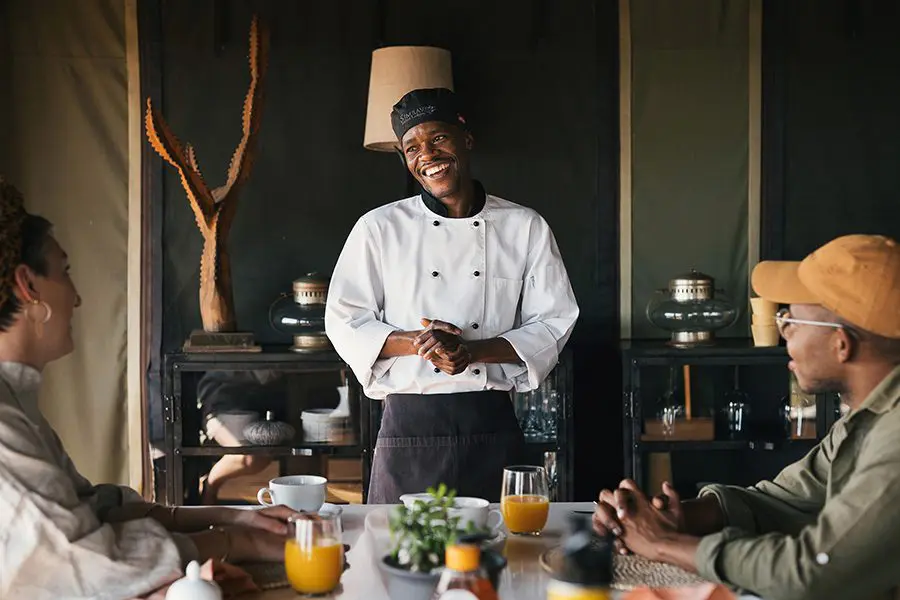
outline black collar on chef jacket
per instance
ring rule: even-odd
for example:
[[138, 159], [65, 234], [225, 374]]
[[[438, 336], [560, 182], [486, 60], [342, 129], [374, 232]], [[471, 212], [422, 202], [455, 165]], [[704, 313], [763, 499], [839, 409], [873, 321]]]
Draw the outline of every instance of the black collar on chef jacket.
[[[420, 186], [420, 194], [425, 205], [431, 212], [444, 217], [449, 217], [449, 212], [446, 206]], [[479, 181], [475, 180], [473, 182], [475, 189], [475, 201], [472, 206], [468, 217], [478, 214], [484, 207], [486, 200], [486, 194], [483, 186]]]

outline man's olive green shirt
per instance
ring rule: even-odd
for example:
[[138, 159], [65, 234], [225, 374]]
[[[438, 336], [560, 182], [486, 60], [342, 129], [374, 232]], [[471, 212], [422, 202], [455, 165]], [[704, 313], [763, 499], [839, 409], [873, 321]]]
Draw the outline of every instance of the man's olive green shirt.
[[900, 598], [900, 421], [900, 367], [896, 368], [875, 388], [858, 409], [838, 420], [827, 436], [802, 460], [785, 468], [772, 482], [765, 481], [749, 488], [715, 485], [704, 488], [699, 495], [714, 494], [724, 511], [727, 526], [723, 531], [703, 538], [694, 557], [701, 576], [752, 592], [767, 600], [842, 599], [886, 600]]

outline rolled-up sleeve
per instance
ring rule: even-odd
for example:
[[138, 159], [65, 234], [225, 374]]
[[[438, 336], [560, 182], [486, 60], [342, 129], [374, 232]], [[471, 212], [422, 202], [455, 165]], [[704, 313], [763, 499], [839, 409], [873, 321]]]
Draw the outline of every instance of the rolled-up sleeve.
[[330, 282], [325, 314], [326, 334], [338, 353], [349, 365], [364, 388], [368, 388], [388, 371], [397, 358], [383, 359], [378, 358], [387, 338], [396, 328], [381, 321], [384, 299], [384, 293], [381, 261], [375, 247], [373, 238], [366, 222], [362, 218], [357, 221], [348, 237], [337, 262]]
[[[779, 502], [785, 504], [778, 510], [803, 514], [804, 504], [794, 505], [784, 498], [777, 499], [767, 494], [725, 492], [723, 507], [736, 525], [702, 539], [695, 556], [699, 573], [709, 580], [729, 584], [755, 593], [769, 600], [854, 597], [863, 598], [877, 597], [900, 583], [895, 560], [900, 552], [900, 512], [896, 508], [900, 499], [900, 449], [896, 442], [900, 427], [895, 427], [898, 431], [869, 440], [857, 459], [854, 471], [842, 489], [828, 500], [816, 518], [795, 534], [775, 531], [758, 535], [746, 529], [746, 507], [770, 517]], [[760, 517], [754, 517], [754, 526], [760, 530]]]
[[5, 406], [0, 401], [0, 513], [3, 517], [3, 530], [0, 534], [0, 598], [132, 598], [150, 592], [179, 574], [185, 559], [196, 558], [196, 549], [188, 538], [174, 540], [159, 523], [149, 519], [110, 524], [98, 521], [90, 504], [79, 497], [73, 481], [46, 450], [45, 439], [38, 437], [36, 427], [19, 411]]
[[763, 481], [748, 488], [713, 484], [700, 489], [699, 496], [714, 495], [724, 514], [727, 525], [752, 534], [764, 534], [774, 532], [796, 535], [806, 526], [814, 523], [825, 502], [829, 459], [833, 446], [833, 437], [831, 433], [826, 438], [799, 461], [783, 469], [773, 481]]
[[514, 382], [516, 391], [526, 391], [537, 388], [557, 363], [559, 354], [569, 338], [579, 315], [579, 310], [571, 284], [554, 236], [549, 226], [543, 218], [536, 215], [532, 222], [529, 234], [531, 242], [522, 293], [520, 315], [520, 326], [499, 336], [509, 342], [522, 362], [522, 365], [502, 365], [506, 377]]

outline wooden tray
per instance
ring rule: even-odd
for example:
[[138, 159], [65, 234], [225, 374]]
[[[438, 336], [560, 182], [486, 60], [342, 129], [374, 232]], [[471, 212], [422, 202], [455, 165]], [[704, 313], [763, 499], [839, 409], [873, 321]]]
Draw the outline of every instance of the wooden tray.
[[658, 419], [647, 419], [644, 423], [644, 432], [641, 437], [641, 441], [710, 441], [715, 439], [715, 429], [713, 419], [704, 417], [696, 417], [692, 419], [677, 419], [674, 423], [672, 432], [666, 435], [663, 425]]

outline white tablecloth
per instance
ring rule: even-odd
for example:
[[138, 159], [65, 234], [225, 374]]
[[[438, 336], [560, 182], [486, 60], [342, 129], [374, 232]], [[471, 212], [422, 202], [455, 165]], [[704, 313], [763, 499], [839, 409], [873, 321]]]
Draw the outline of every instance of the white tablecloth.
[[[559, 544], [565, 531], [567, 515], [573, 510], [593, 511], [593, 503], [552, 503], [547, 524], [542, 535], [536, 538], [511, 537], [507, 539], [506, 554], [509, 564], [502, 574], [499, 595], [501, 599], [528, 600], [546, 600], [547, 573], [539, 566], [538, 557], [546, 550]], [[367, 515], [376, 510], [386, 514], [391, 507], [387, 505], [347, 505], [343, 507], [344, 542], [352, 547], [346, 557], [351, 566], [343, 575], [341, 581], [342, 590], [331, 598], [343, 600], [390, 600], [384, 588], [375, 560], [383, 555], [383, 541], [379, 541], [378, 536], [366, 531], [365, 524]], [[262, 600], [296, 600], [299, 596], [288, 588], [265, 592], [252, 597]], [[370, 523], [382, 522], [382, 513], [370, 517]], [[740, 600], [751, 600], [753, 596], [745, 596]]]

